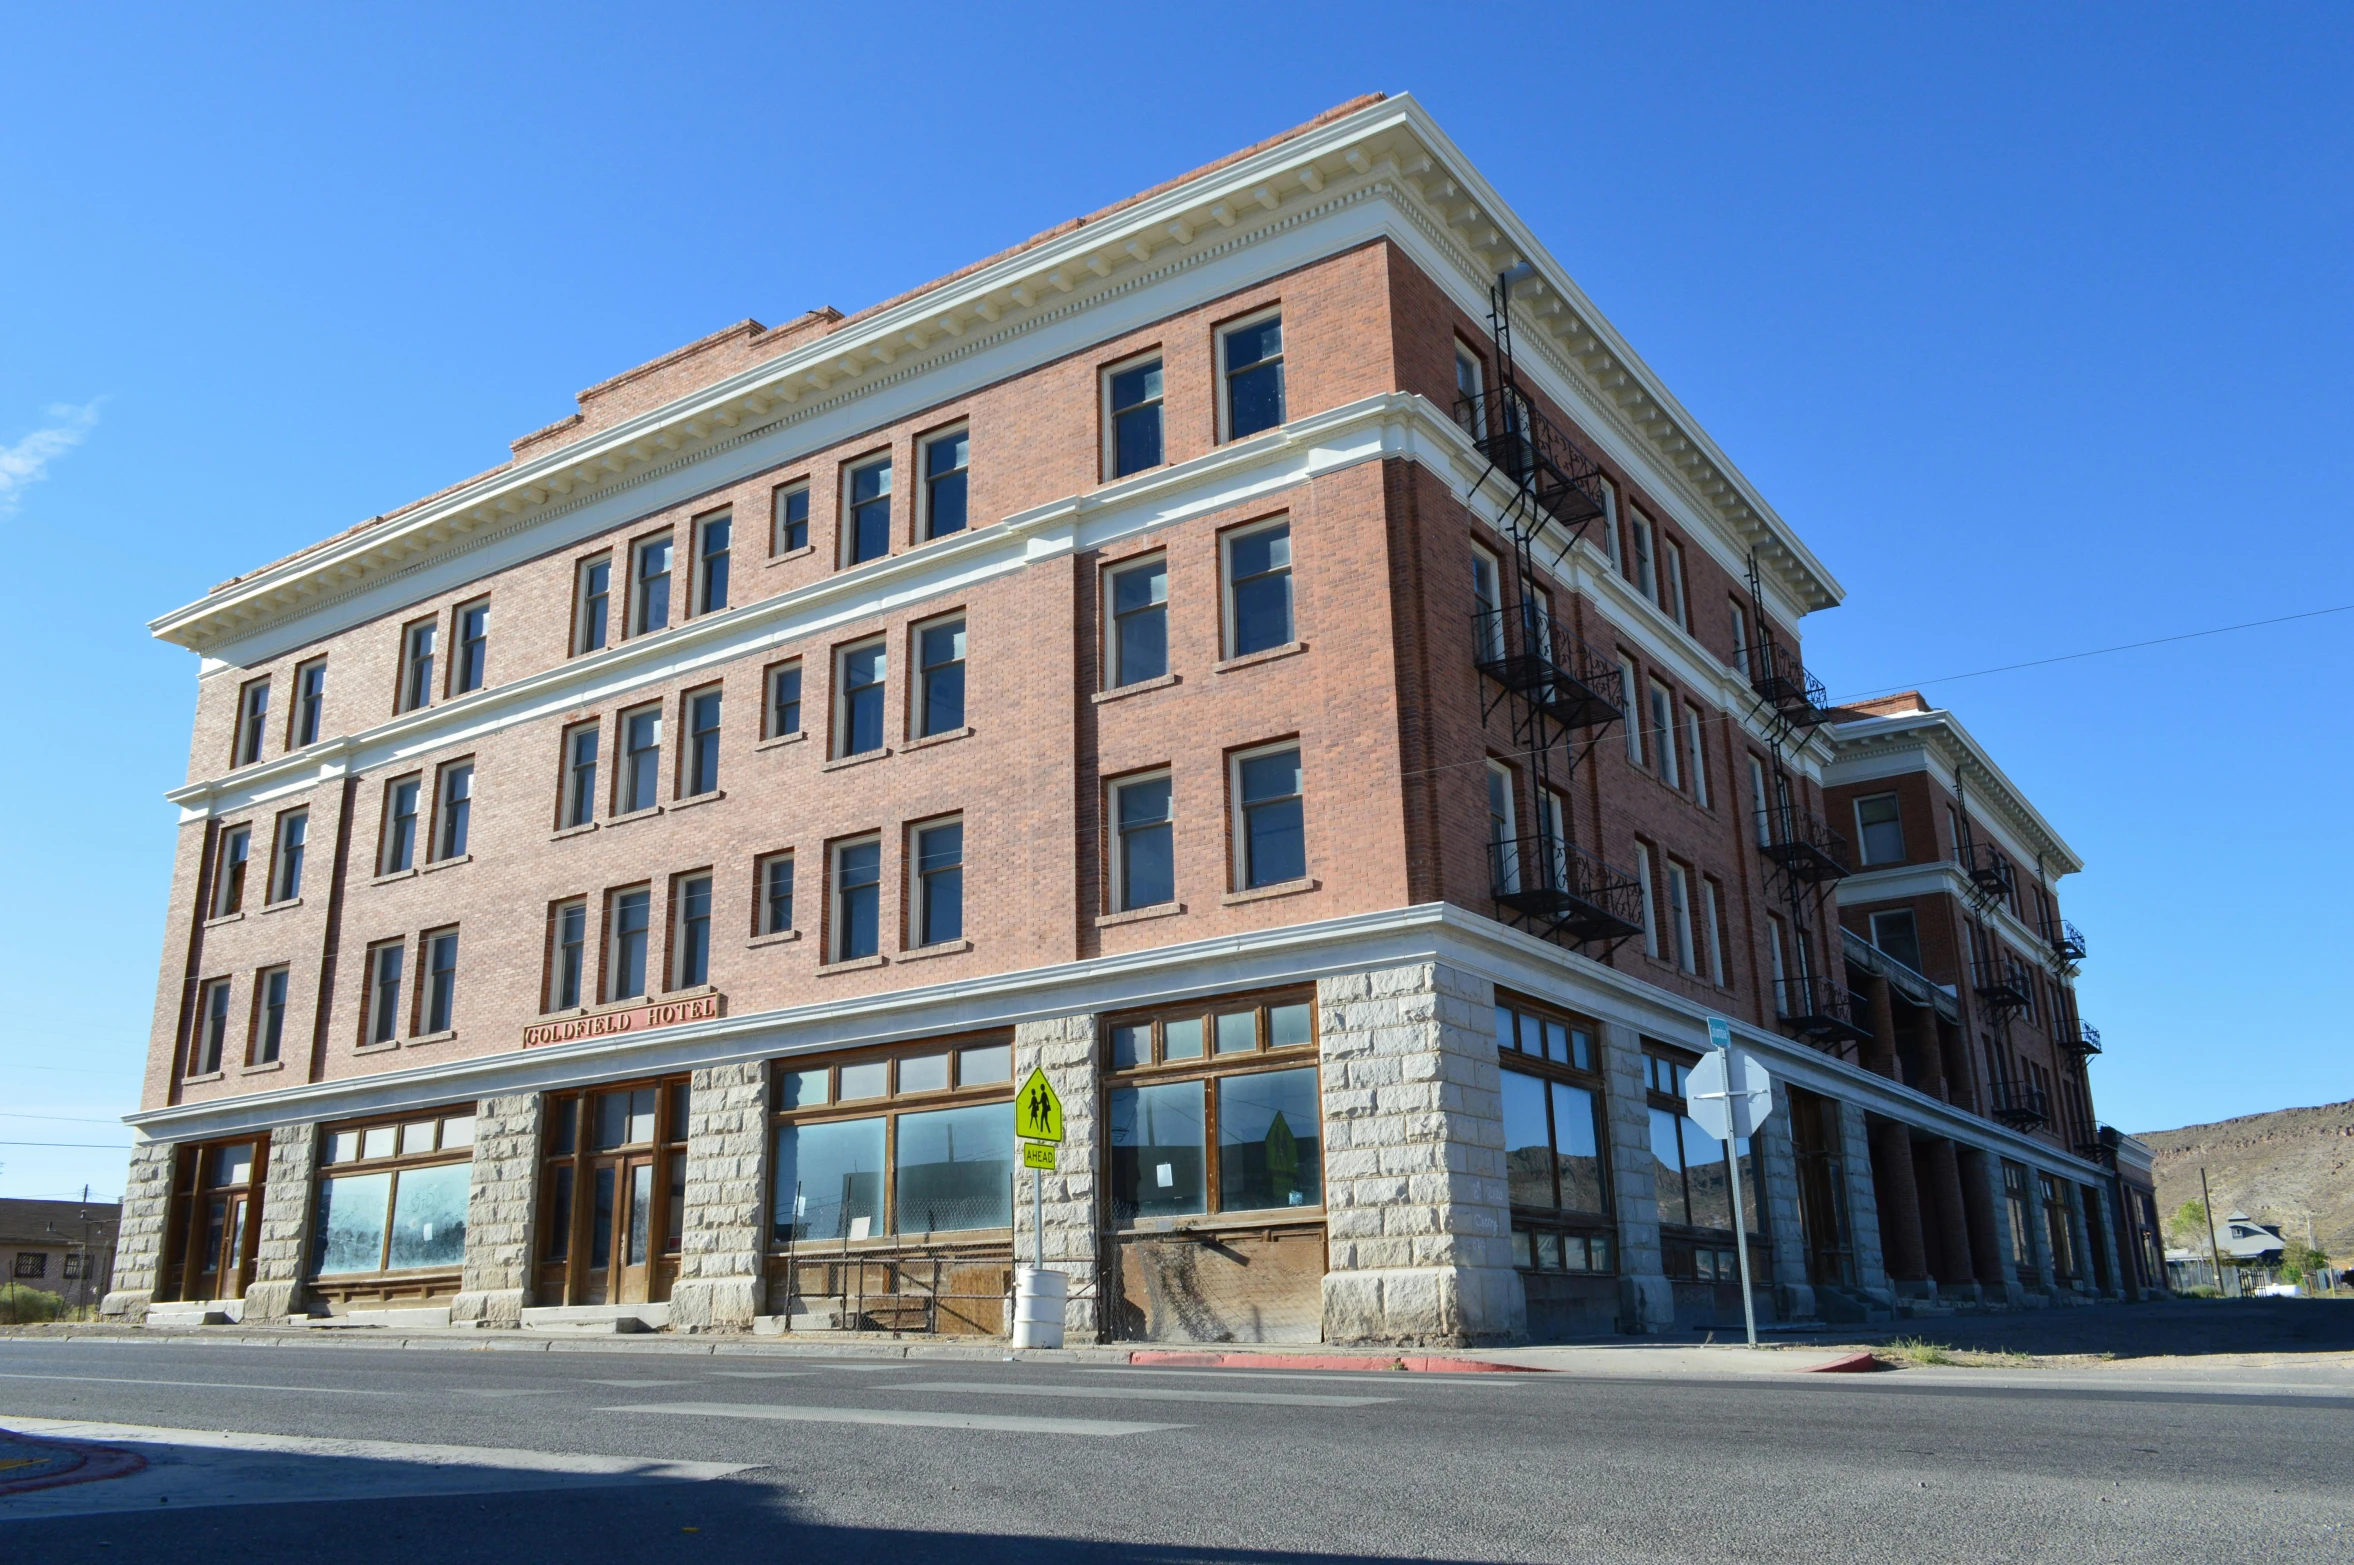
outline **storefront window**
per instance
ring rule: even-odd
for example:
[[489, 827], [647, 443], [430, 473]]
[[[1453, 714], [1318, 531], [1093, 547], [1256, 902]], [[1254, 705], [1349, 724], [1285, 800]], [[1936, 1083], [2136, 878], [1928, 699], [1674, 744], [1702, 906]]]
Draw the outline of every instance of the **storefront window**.
[[1252, 1213], [1318, 1208], [1322, 1204], [1321, 1113], [1314, 1006], [1304, 994], [1209, 1002], [1157, 1014], [1113, 1018], [1107, 1030], [1114, 1081], [1107, 1095], [1111, 1214], [1116, 1223], [1217, 1212]]
[[457, 1269], [464, 1262], [474, 1120], [471, 1110], [372, 1125], [329, 1127], [325, 1136], [325, 1169], [319, 1191], [313, 1252], [317, 1277], [342, 1279], [364, 1274]]
[[1495, 1007], [1495, 1031], [1500, 1060], [1508, 1192], [1513, 1214], [1515, 1264], [1526, 1269], [1561, 1271], [1606, 1271], [1612, 1264], [1601, 1147], [1603, 1092], [1591, 1022], [1541, 1010], [1528, 1002], [1504, 998]]
[[[1737, 1281], [1738, 1257], [1729, 1244], [1734, 1229], [1731, 1178], [1723, 1143], [1712, 1138], [1684, 1112], [1690, 1061], [1647, 1051], [1645, 1067], [1655, 1192], [1660, 1223], [1696, 1232], [1663, 1243], [1663, 1260], [1668, 1276], [1703, 1281]], [[1763, 1236], [1760, 1212], [1761, 1166], [1748, 1137], [1734, 1143], [1741, 1165], [1742, 1216], [1747, 1236], [1755, 1243]]]

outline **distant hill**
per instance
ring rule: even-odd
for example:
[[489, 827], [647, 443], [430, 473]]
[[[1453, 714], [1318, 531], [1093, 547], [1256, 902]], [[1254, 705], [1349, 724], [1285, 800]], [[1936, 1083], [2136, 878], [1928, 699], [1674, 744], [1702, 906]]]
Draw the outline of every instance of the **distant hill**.
[[2310, 1211], [2314, 1243], [2342, 1262], [2354, 1258], [2354, 1100], [2323, 1106], [2287, 1109], [2165, 1131], [2134, 1133], [2154, 1150], [2157, 1199], [2162, 1218], [2169, 1218], [2185, 1202], [2200, 1198], [2200, 1168], [2204, 1166], [2218, 1216], [2240, 1209], [2260, 1221], [2279, 1224], [2285, 1237], [2303, 1240]]

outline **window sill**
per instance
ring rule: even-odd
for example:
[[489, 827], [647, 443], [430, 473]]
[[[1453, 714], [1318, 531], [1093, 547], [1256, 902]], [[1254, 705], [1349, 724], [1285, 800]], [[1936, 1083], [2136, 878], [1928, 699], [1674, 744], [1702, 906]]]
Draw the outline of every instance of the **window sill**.
[[239, 1074], [248, 1076], [279, 1072], [284, 1069], [284, 1062], [279, 1060], [242, 1066]]
[[1151, 679], [1138, 681], [1111, 689], [1094, 693], [1090, 698], [1092, 702], [1099, 705], [1158, 690], [1176, 686], [1182, 682], [1182, 676], [1173, 673]]
[[1226, 894], [1221, 897], [1221, 906], [1233, 906], [1320, 890], [1320, 881], [1311, 877]]
[[762, 741], [755, 746], [755, 751], [764, 751], [802, 742], [808, 738], [807, 730], [799, 730], [791, 733], [777, 736]]
[[901, 748], [907, 751], [913, 751], [944, 744], [972, 736], [976, 730], [969, 726], [913, 739]]
[[800, 560], [814, 555], [816, 551], [815, 544], [806, 544], [798, 548], [774, 555], [764, 562], [764, 568], [772, 567]]
[[827, 762], [820, 768], [824, 771], [835, 771], [886, 758], [894, 753], [892, 747], [886, 746], [878, 749], [836, 758]]
[[1173, 901], [1101, 916], [1095, 920], [1095, 927], [1100, 930], [1155, 919], [1184, 914], [1187, 906], [1181, 902]]
[[285, 911], [303, 906], [303, 899], [299, 896], [268, 904], [257, 910], [257, 915], [266, 915]]
[[409, 868], [375, 876], [370, 881], [371, 886], [381, 886], [413, 878], [418, 874], [418, 870], [413, 866]]
[[968, 939], [961, 939], [905, 950], [895, 960], [901, 963], [970, 952], [974, 944]]
[[209, 929], [242, 921], [246, 915], [244, 910], [212, 917], [203, 920], [200, 928]]
[[775, 931], [752, 938], [746, 942], [746, 949], [756, 949], [783, 945], [798, 941], [801, 937], [801, 931], [796, 930]]
[[611, 816], [600, 824], [609, 828], [660, 816], [664, 813], [665, 806], [657, 804], [637, 810]]
[[182, 1086], [219, 1082], [224, 1079], [224, 1072], [217, 1070], [211, 1072], [187, 1076], [182, 1078]]
[[829, 976], [834, 974], [880, 968], [887, 964], [888, 957], [880, 952], [872, 956], [822, 964], [815, 969], [817, 976]]
[[423, 874], [429, 874], [444, 869], [472, 863], [474, 856], [469, 853], [427, 862], [419, 872]]
[[672, 811], [708, 804], [724, 800], [727, 796], [725, 789], [715, 789], [706, 793], [677, 799], [667, 808]]
[[599, 828], [599, 823], [592, 821], [578, 825], [558, 829], [551, 834], [550, 841], [557, 841], [594, 832]]
[[1308, 643], [1295, 640], [1278, 646], [1215, 663], [1212, 667], [1213, 674], [1222, 674], [1278, 660], [1303, 653], [1308, 649]]
[[394, 1051], [401, 1047], [401, 1040], [396, 1039], [375, 1043], [362, 1043], [355, 1047], [355, 1054], [364, 1055]]
[[438, 1032], [410, 1037], [403, 1041], [407, 1047], [416, 1047], [452, 1041], [457, 1037], [456, 1029], [446, 1029]]
[[671, 1004], [718, 994], [717, 987], [709, 982], [697, 985], [664, 991], [658, 996], [641, 997], [640, 1003], [653, 1004]]

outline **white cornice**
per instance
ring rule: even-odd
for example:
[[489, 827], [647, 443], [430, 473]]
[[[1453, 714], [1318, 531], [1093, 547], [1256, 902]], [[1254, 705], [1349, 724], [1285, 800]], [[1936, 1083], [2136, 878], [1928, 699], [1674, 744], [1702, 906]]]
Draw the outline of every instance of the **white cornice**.
[[1553, 374], [1575, 383], [1574, 399], [1641, 454], [1641, 467], [1739, 548], [1756, 548], [1780, 599], [1802, 611], [1836, 603], [1840, 588], [1717, 448], [1411, 97], [1396, 97], [1316, 128], [881, 310], [620, 424], [466, 482], [441, 497], [234, 581], [151, 623], [155, 635], [207, 654], [254, 639], [262, 631], [527, 526], [670, 475], [776, 425], [808, 423], [946, 365], [1029, 336], [1039, 362], [1066, 348], [1041, 328], [1073, 321], [1101, 300], [1179, 268], [1231, 257], [1304, 220], [1376, 191], [1419, 203], [1453, 240], [1459, 282], [1477, 286], [1523, 257], [1538, 268], [1541, 280], [1523, 287], [1520, 335]]
[[1835, 758], [1824, 776], [1829, 785], [1893, 774], [1880, 760], [1892, 752], [1918, 751], [1940, 784], [1965, 795], [1974, 812], [1998, 836], [1998, 843], [2014, 860], [2032, 871], [2039, 863], [2052, 882], [2083, 869], [2082, 859], [1948, 709], [1858, 719], [1830, 726]]

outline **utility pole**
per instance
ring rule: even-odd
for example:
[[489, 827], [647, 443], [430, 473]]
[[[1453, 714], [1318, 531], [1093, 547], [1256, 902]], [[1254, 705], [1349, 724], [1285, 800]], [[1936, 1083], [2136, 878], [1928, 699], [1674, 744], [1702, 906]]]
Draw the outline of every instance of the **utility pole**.
[[2202, 1189], [2202, 1204], [2209, 1233], [2211, 1254], [2213, 1260], [2218, 1297], [2223, 1297], [2223, 1274], [2214, 1216], [2206, 1171], [2202, 1165], [2200, 1170]]

